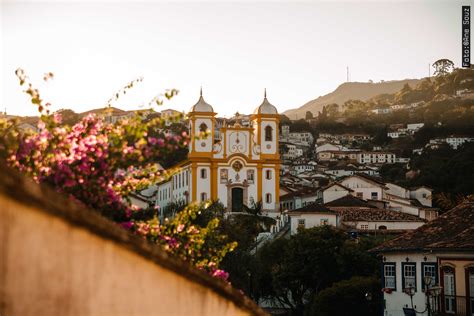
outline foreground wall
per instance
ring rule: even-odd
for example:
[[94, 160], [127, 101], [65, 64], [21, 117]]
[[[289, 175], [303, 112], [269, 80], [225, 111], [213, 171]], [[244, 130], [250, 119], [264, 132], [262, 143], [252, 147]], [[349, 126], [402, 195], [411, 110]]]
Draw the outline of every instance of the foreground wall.
[[237, 315], [264, 314], [255, 304], [225, 283], [215, 279], [166, 254], [156, 247], [134, 236], [91, 211], [78, 206], [46, 188], [29, 182], [0, 166], [0, 274], [0, 315]]

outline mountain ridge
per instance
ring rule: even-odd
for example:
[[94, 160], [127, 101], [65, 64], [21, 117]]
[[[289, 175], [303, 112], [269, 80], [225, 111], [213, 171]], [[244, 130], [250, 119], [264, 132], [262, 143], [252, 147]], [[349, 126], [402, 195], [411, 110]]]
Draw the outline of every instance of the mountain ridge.
[[345, 102], [352, 99], [365, 101], [378, 95], [389, 93], [396, 93], [407, 83], [413, 88], [424, 79], [409, 79], [385, 81], [376, 83], [366, 82], [346, 82], [341, 84], [333, 91], [310, 101], [298, 108], [288, 110], [282, 113], [291, 119], [299, 119], [304, 118], [307, 111], [311, 112], [316, 116], [322, 109], [326, 105], [334, 103], [341, 105]]

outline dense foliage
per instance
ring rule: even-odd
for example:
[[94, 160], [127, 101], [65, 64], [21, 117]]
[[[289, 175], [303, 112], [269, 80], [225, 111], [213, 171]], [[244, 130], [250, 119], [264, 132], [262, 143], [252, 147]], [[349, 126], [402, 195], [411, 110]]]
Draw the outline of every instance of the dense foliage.
[[[351, 239], [344, 231], [328, 226], [303, 230], [289, 238], [278, 238], [255, 249], [256, 242], [255, 237], [249, 225], [240, 219], [233, 222], [232, 229], [240, 233], [239, 244], [235, 251], [227, 255], [223, 261], [222, 267], [231, 274], [229, 279], [235, 287], [242, 289], [246, 294], [258, 302], [270, 302], [274, 305], [290, 309], [292, 315], [300, 315], [311, 310], [311, 303], [315, 295], [339, 281], [349, 279], [355, 276], [368, 276], [377, 277], [379, 270], [379, 261], [366, 251], [384, 240], [371, 237], [362, 237], [357, 240]], [[357, 300], [354, 304], [366, 304], [365, 301]], [[230, 223], [226, 222], [223, 227]], [[253, 254], [256, 249], [256, 255]]]
[[[228, 243], [226, 237], [220, 235], [218, 229], [219, 219], [215, 218], [202, 226], [197, 225], [192, 222], [207, 206], [203, 205], [191, 205], [176, 214], [172, 220], [159, 221], [156, 209], [140, 209], [131, 203], [132, 194], [170, 176], [174, 170], [161, 170], [157, 163], [187, 146], [189, 138], [185, 130], [174, 133], [166, 132], [168, 122], [160, 118], [148, 119], [138, 114], [132, 118], [121, 120], [114, 124], [106, 122], [101, 116], [88, 115], [71, 126], [67, 124], [61, 124], [61, 113], [49, 114], [49, 105], [43, 101], [39, 93], [22, 70], [17, 70], [20, 85], [27, 87], [25, 91], [31, 98], [31, 102], [36, 105], [41, 116], [38, 125], [39, 132], [19, 132], [14, 121], [0, 121], [0, 154], [10, 166], [17, 169], [37, 182], [47, 184], [80, 203], [95, 210], [133, 232], [163, 246], [166, 250], [219, 277], [227, 277], [226, 273], [217, 268], [224, 255], [235, 247], [235, 243]], [[133, 85], [133, 81], [111, 98], [110, 102]], [[169, 99], [176, 94], [176, 90], [166, 91], [164, 97]], [[157, 96], [153, 101], [159, 104], [163, 101]], [[49, 80], [53, 74], [48, 74], [44, 80]]]
[[373, 316], [380, 315], [382, 310], [382, 302], [383, 296], [380, 290], [380, 280], [374, 277], [353, 277], [353, 278], [335, 283], [330, 287], [319, 292], [314, 298], [306, 314], [306, 315], [323, 316], [343, 316], [347, 315], [350, 310], [350, 315]]

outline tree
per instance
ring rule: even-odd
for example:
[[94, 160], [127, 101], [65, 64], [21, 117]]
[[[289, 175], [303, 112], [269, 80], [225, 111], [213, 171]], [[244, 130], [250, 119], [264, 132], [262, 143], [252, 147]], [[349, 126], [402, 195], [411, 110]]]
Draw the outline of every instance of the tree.
[[378, 261], [366, 252], [367, 247], [373, 247], [372, 243], [362, 242], [358, 244], [351, 241], [344, 231], [328, 226], [324, 226], [300, 231], [289, 239], [281, 238], [263, 247], [257, 255], [261, 273], [260, 278], [267, 282], [259, 287], [261, 296], [278, 302], [283, 306], [289, 307], [295, 315], [302, 315], [308, 302], [313, 295], [330, 286], [335, 282], [357, 275], [372, 275], [378, 272]]
[[330, 287], [319, 292], [314, 298], [311, 304], [309, 311], [306, 315], [323, 316], [336, 316], [355, 315], [359, 315], [374, 316], [379, 315], [382, 308], [382, 294], [380, 290], [380, 280], [374, 277], [353, 277], [353, 278], [335, 283]]
[[451, 60], [447, 59], [440, 59], [436, 61], [432, 65], [435, 70], [434, 75], [437, 76], [444, 76], [453, 71], [454, 67], [454, 63]]
[[311, 111], [306, 111], [305, 118], [306, 120], [310, 120], [313, 119], [313, 115]]

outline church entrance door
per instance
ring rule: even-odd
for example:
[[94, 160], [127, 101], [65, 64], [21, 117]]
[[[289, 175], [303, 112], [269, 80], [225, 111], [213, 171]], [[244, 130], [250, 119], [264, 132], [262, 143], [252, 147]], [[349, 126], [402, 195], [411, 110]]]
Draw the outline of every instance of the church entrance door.
[[235, 212], [242, 212], [243, 204], [243, 189], [241, 188], [232, 188], [232, 211]]

